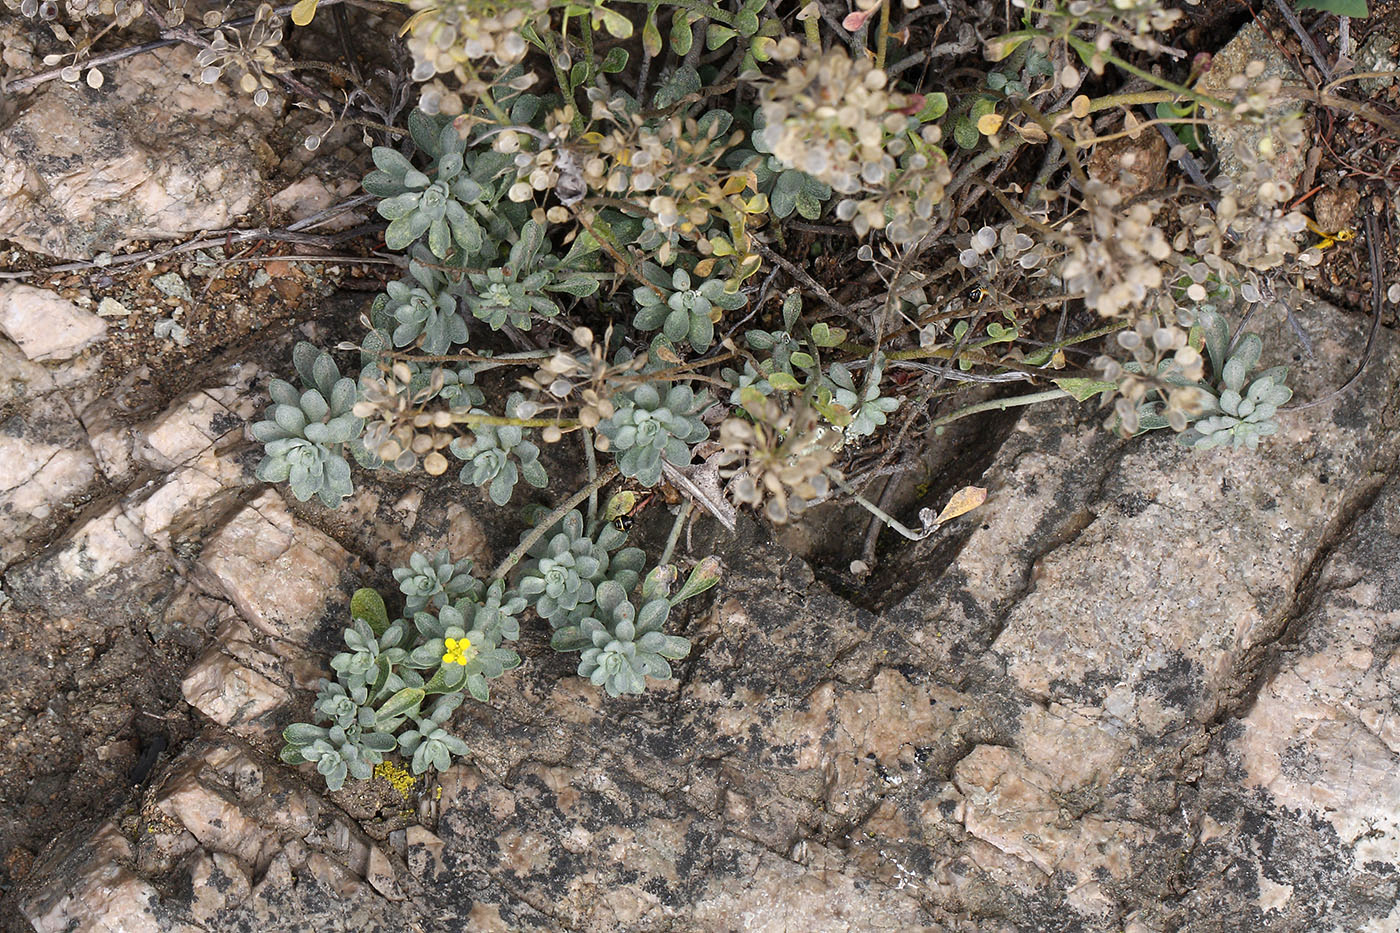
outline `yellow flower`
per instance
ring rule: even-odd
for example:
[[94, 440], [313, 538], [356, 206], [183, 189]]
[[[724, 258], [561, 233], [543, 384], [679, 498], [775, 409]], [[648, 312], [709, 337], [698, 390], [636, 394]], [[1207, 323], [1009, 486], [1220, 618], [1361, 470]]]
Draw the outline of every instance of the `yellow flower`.
[[469, 638], [463, 637], [462, 639], [446, 638], [444, 643], [447, 649], [442, 658], [442, 662], [463, 665], [467, 664], [470, 659], [468, 652], [471, 651], [472, 646]]

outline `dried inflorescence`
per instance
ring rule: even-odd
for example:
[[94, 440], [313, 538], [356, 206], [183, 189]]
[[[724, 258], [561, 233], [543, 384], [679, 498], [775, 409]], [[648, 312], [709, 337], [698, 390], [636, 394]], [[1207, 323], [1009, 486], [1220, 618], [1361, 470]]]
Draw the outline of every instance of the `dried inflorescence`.
[[[1105, 61], [1101, 55], [1110, 51], [1113, 44], [1120, 42], [1147, 53], [1160, 54], [1165, 50], [1154, 34], [1167, 32], [1176, 26], [1183, 16], [1181, 10], [1164, 7], [1158, 0], [1056, 0], [1052, 3], [1035, 5], [1036, 12], [1048, 20], [1058, 20], [1070, 29], [1088, 30], [1097, 52], [1090, 62], [1095, 73], [1102, 73]], [[1029, 10], [1033, 5], [1027, 0], [1012, 0], [1012, 6]]]
[[381, 378], [365, 380], [353, 410], [356, 417], [365, 419], [364, 444], [369, 451], [401, 472], [411, 470], [422, 459], [425, 472], [431, 475], [442, 475], [449, 466], [444, 451], [458, 435], [452, 429], [457, 420], [450, 409], [424, 410], [424, 404], [439, 394], [443, 387], [444, 371], [439, 367], [434, 369], [427, 385], [415, 390], [412, 386], [414, 371], [408, 364], [400, 362], [388, 367]]
[[200, 51], [195, 60], [201, 68], [201, 81], [212, 85], [230, 66], [242, 71], [238, 86], [245, 92], [253, 95], [254, 102], [259, 106], [266, 105], [275, 82], [271, 76], [278, 73], [280, 66], [274, 51], [281, 44], [283, 36], [283, 21], [269, 4], [263, 3], [257, 8], [254, 21], [244, 32], [231, 27], [221, 27], [207, 48]]
[[[145, 12], [144, 3], [139, 0], [64, 0], [63, 11], [71, 22], [90, 28], [89, 20], [99, 17], [110, 17], [112, 27], [126, 28]], [[30, 19], [36, 18], [51, 23], [59, 17], [59, 6], [56, 0], [5, 0], [6, 8]], [[59, 37], [66, 40], [66, 33], [55, 30]]]
[[739, 195], [749, 183], [749, 173], [723, 167], [721, 157], [741, 138], [741, 134], [726, 135], [733, 118], [715, 110], [698, 119], [676, 115], [646, 119], [619, 97], [608, 101], [594, 100], [586, 130], [578, 132], [573, 107], [560, 108], [546, 115], [542, 132], [525, 132], [512, 128], [496, 135], [493, 144], [497, 151], [514, 155], [517, 179], [508, 192], [514, 202], [528, 202], [552, 193], [562, 205], [541, 212], [548, 221], [563, 222], [571, 216], [566, 206], [576, 204], [589, 194], [626, 200], [647, 215], [651, 229], [640, 245], [655, 250], [662, 264], [669, 264], [683, 241], [706, 256], [717, 251], [705, 229], [716, 219], [732, 221], [767, 204], [745, 202]]
[[1127, 366], [1110, 356], [1102, 356], [1095, 360], [1105, 381], [1117, 383], [1118, 388], [1113, 411], [1104, 426], [1128, 436], [1138, 433], [1140, 425], [1139, 413], [1149, 391], [1159, 390], [1167, 400], [1159, 413], [1176, 432], [1186, 431], [1190, 420], [1202, 413], [1208, 400], [1206, 394], [1196, 386], [1180, 384], [1200, 382], [1204, 373], [1204, 361], [1200, 352], [1188, 344], [1188, 333], [1176, 324], [1164, 324], [1153, 314], [1140, 319], [1133, 329], [1118, 332], [1116, 339], [1118, 345], [1131, 354], [1132, 360]]
[[910, 114], [917, 109], [917, 99], [888, 89], [888, 75], [863, 56], [852, 60], [840, 45], [825, 52], [812, 51], [789, 67], [782, 78], [762, 85], [759, 102], [763, 117], [762, 144], [780, 163], [810, 175], [846, 197], [837, 207], [837, 217], [850, 221], [859, 236], [873, 229], [885, 230], [894, 242], [910, 242], [931, 229], [933, 212], [951, 178], [945, 154], [935, 145], [941, 137], [937, 125], [920, 126]]
[[631, 388], [638, 384], [636, 377], [646, 362], [646, 357], [619, 360], [611, 363], [606, 359], [606, 347], [611, 340], [611, 327], [601, 342], [595, 341], [593, 332], [588, 327], [577, 327], [572, 332], [574, 343], [583, 352], [575, 353], [559, 350], [534, 373], [520, 380], [522, 385], [552, 400], [560, 402], [571, 400], [578, 406], [577, 418], [584, 427], [594, 428], [602, 421], [613, 417], [616, 409], [611, 399], [613, 393]]
[[1276, 270], [1298, 252], [1298, 237], [1306, 228], [1306, 219], [1301, 213], [1287, 209], [1295, 190], [1289, 182], [1274, 179], [1272, 165], [1243, 151], [1240, 155], [1247, 172], [1236, 179], [1221, 177], [1215, 181], [1223, 193], [1215, 209], [1207, 204], [1193, 204], [1182, 207], [1181, 216], [1186, 229], [1176, 236], [1176, 249], [1193, 253], [1223, 280], [1241, 279], [1246, 270]]
[[408, 0], [408, 7], [414, 12], [404, 30], [408, 33], [407, 43], [414, 60], [413, 79], [424, 83], [443, 75], [454, 76], [460, 88], [452, 91], [440, 81], [434, 81], [424, 92], [420, 105], [427, 112], [455, 115], [465, 111], [463, 93], [469, 101], [487, 87], [478, 73], [484, 67], [505, 69], [517, 64], [525, 57], [528, 47], [520, 31], [539, 17], [547, 7], [545, 0], [524, 0], [520, 2], [493, 0]]
[[771, 399], [751, 405], [753, 422], [737, 417], [727, 419], [720, 426], [719, 439], [723, 449], [721, 474], [731, 479], [729, 494], [737, 502], [761, 509], [769, 520], [781, 524], [801, 515], [811, 500], [827, 495], [830, 485], [825, 473], [835, 460], [833, 442], [840, 441], [833, 431], [821, 424], [817, 412], [808, 407], [784, 408]]
[[1059, 271], [1067, 292], [1082, 295], [1087, 306], [1106, 317], [1115, 317], [1142, 306], [1164, 282], [1163, 265], [1172, 258], [1172, 246], [1154, 220], [1162, 205], [1157, 201], [1140, 201], [1122, 209], [1123, 196], [1111, 186], [1092, 177], [1084, 190], [1085, 221], [1070, 221], [1063, 228], [1066, 233], [1075, 235]]

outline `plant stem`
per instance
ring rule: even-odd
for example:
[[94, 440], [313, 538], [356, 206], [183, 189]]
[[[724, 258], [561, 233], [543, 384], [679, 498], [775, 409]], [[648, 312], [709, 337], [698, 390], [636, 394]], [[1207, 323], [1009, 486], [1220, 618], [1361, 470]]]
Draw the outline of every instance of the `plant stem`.
[[[667, 5], [697, 13], [731, 27], [735, 27], [735, 16], [713, 4], [706, 3], [701, 0], [667, 0]], [[626, 2], [649, 5], [653, 0], [621, 0]]]
[[965, 407], [931, 422], [929, 426], [937, 428], [969, 416], [986, 411], [1004, 411], [1009, 408], [1029, 405], [1065, 397], [1072, 397], [1068, 391], [1061, 389], [1055, 389], [1004, 399], [987, 401]]
[[875, 68], [880, 71], [884, 69], [889, 41], [890, 13], [890, 0], [882, 0], [880, 16], [877, 32], [877, 46]]
[[1068, 44], [1075, 50], [1085, 65], [1092, 68], [1091, 62], [1097, 56], [1123, 70], [1166, 90], [1170, 90], [1181, 96], [1223, 111], [1228, 111], [1233, 108], [1230, 103], [1196, 91], [1166, 79], [1133, 65], [1109, 51], [1100, 51], [1094, 44], [1071, 35], [1065, 37]]
[[486, 426], [513, 426], [525, 428], [540, 428], [553, 426], [570, 430], [578, 426], [579, 422], [568, 419], [557, 419], [541, 418], [529, 419], [515, 418], [469, 413], [453, 413], [452, 418], [453, 422], [458, 424]]
[[504, 579], [505, 575], [513, 568], [535, 543], [543, 537], [553, 526], [591, 494], [595, 493], [619, 474], [619, 468], [614, 464], [591, 482], [571, 496], [533, 528], [493, 571], [490, 582]]
[[875, 517], [900, 534], [910, 540], [917, 541], [922, 540], [930, 535], [938, 526], [928, 524], [922, 532], [916, 532], [906, 526], [875, 504], [864, 498], [845, 482], [839, 473], [829, 469], [824, 472], [834, 484]]
[[682, 529], [694, 508], [694, 501], [686, 497], [673, 524], [664, 549], [657, 566], [663, 566], [668, 563], [677, 545]]
[[598, 489], [593, 485], [597, 478], [597, 464], [593, 444], [592, 432], [586, 427], [581, 427], [580, 433], [584, 450], [589, 486], [593, 487], [588, 498], [588, 507], [586, 527], [592, 529], [596, 518], [598, 507]]

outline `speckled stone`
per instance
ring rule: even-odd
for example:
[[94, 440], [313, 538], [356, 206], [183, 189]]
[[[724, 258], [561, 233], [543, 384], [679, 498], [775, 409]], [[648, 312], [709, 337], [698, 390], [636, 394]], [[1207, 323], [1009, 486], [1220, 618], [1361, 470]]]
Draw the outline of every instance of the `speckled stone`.
[[203, 84], [192, 48], [176, 45], [104, 67], [106, 82], [101, 90], [55, 80], [38, 89], [0, 133], [0, 236], [30, 250], [70, 259], [90, 259], [99, 252], [115, 250], [136, 239], [168, 239], [229, 226], [262, 196], [265, 161], [272, 154], [261, 137], [272, 127], [277, 106], [256, 108], [250, 97], [225, 83]]
[[[1271, 39], [1256, 22], [1251, 21], [1241, 28], [1234, 38], [1214, 55], [1211, 67], [1197, 82], [1196, 91], [1228, 101], [1234, 95], [1227, 85], [1231, 77], [1243, 74], [1251, 61], [1261, 61], [1265, 67], [1255, 82], [1277, 77], [1286, 85], [1306, 83]], [[1219, 160], [1221, 174], [1234, 180], [1244, 178], [1245, 169], [1236, 152], [1236, 146], [1258, 156], [1258, 145], [1268, 131], [1266, 127], [1246, 120], [1229, 123], [1212, 123], [1206, 130]], [[1304, 112], [1304, 146], [1291, 146], [1275, 140], [1274, 155], [1267, 161], [1273, 166], [1275, 179], [1296, 185], [1304, 167], [1314, 118], [1304, 102], [1290, 99], [1282, 101], [1267, 112], [1275, 119], [1302, 108]]]

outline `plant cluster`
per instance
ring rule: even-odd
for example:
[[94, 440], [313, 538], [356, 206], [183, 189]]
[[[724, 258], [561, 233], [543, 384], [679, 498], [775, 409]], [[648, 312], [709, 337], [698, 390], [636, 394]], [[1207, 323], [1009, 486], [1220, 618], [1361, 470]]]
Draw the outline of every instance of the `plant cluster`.
[[313, 763], [331, 791], [341, 789], [348, 777], [366, 781], [394, 753], [408, 758], [411, 775], [449, 768], [453, 759], [470, 753], [466, 742], [449, 731], [451, 717], [466, 699], [489, 702], [489, 682], [520, 665], [521, 657], [505, 644], [519, 639], [521, 615], [530, 608], [554, 625], [553, 647], [562, 652], [582, 651], [579, 673], [614, 696], [645, 693], [648, 677], [661, 681], [673, 677], [669, 661], [686, 657], [691, 647], [686, 639], [663, 632], [672, 607], [717, 582], [715, 562], [701, 562], [678, 593], [670, 594], [678, 573], [672, 565], [656, 566], [641, 583], [636, 611], [631, 603], [646, 558], [635, 547], [618, 551], [627, 536], [609, 524], [585, 535], [581, 513], [571, 511], [531, 548], [532, 559], [521, 566], [514, 586], [501, 577], [488, 582], [474, 575], [471, 560], [453, 561], [446, 551], [432, 557], [414, 552], [408, 565], [392, 571], [404, 597], [402, 617], [390, 619], [384, 599], [373, 589], [358, 589], [351, 601], [351, 622], [342, 635], [346, 649], [329, 660], [336, 680], [322, 679], [309, 722], [293, 723], [283, 731], [282, 760], [290, 764]]
[[[364, 184], [404, 271], [372, 301], [359, 342], [358, 373], [343, 377], [327, 355], [299, 344], [294, 362], [305, 389], [276, 381], [268, 417], [253, 428], [268, 450], [258, 475], [333, 506], [352, 492], [351, 467], [454, 476], [501, 508], [568, 484], [585, 487], [526, 531], [518, 550], [489, 582], [440, 555], [395, 572], [407, 602], [403, 620], [354, 623], [345, 669], [389, 672], [326, 687], [327, 705], [293, 743], [328, 775], [362, 773], [384, 755], [388, 734], [417, 770], [461, 754], [444, 729], [458, 693], [480, 698], [526, 607], [550, 624], [555, 649], [580, 652], [579, 673], [612, 694], [639, 693], [648, 677], [666, 677], [689, 646], [664, 632], [675, 573], [653, 570], [597, 512], [599, 492], [616, 477], [650, 501], [685, 496], [663, 566], [696, 504], [724, 519], [737, 503], [781, 524], [828, 500], [857, 503], [900, 534], [918, 536], [858, 493], [868, 480], [912, 462], [915, 438], [990, 407], [1097, 398], [1110, 409], [1107, 426], [1128, 435], [1168, 427], [1189, 447], [1253, 447], [1274, 432], [1291, 393], [1280, 368], [1254, 374], [1263, 346], [1242, 324], [1254, 312], [1290, 313], [1300, 282], [1318, 266], [1320, 248], [1302, 249], [1307, 220], [1270, 157], [1304, 138], [1301, 119], [1275, 106], [1289, 90], [1251, 65], [1217, 98], [1197, 89], [1203, 61], [1178, 62], [1172, 45], [1182, 14], [1153, 0], [1064, 0], [952, 11], [959, 37], [987, 36], [975, 68], [934, 65], [946, 48], [916, 3], [862, 2], [837, 25], [817, 2], [789, 15], [758, 0], [666, 0], [635, 6], [543, 0], [411, 2], [402, 26], [419, 95], [409, 112], [356, 84], [357, 118], [377, 138]], [[288, 62], [268, 44], [275, 24], [264, 15], [262, 27], [209, 46], [209, 66], [281, 80]], [[1243, 170], [1208, 182], [1197, 164], [1215, 128], [1242, 121], [1268, 126], [1258, 151], [1236, 153]], [[1167, 131], [1168, 160], [1191, 172], [1193, 188], [1151, 161], [1143, 134]], [[1141, 142], [1143, 151], [1095, 162], [1102, 145]], [[695, 473], [720, 489], [707, 499], [687, 477]], [[301, 0], [294, 23], [315, 15], [315, 0]], [[451, 687], [428, 709], [428, 684]], [[1033, 392], [1006, 396], [1007, 383], [1031, 383]], [[968, 391], [997, 393], [960, 405]]]

